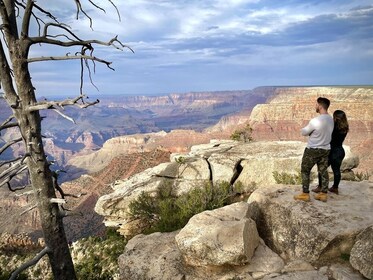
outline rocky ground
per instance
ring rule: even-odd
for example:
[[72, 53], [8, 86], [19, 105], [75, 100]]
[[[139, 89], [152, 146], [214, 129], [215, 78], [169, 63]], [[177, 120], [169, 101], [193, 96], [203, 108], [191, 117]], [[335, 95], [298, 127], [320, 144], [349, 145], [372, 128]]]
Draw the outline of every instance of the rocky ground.
[[342, 181], [340, 195], [330, 194], [327, 203], [314, 200], [308, 203], [296, 201], [292, 198], [299, 190], [298, 186], [276, 185], [258, 189], [251, 195], [248, 201], [234, 204], [216, 210], [204, 212], [193, 217], [181, 231], [169, 233], [155, 233], [151, 235], [139, 235], [130, 240], [119, 260], [121, 279], [192, 279], [196, 280], [215, 279], [243, 279], [247, 280], [258, 279], [295, 280], [327, 279], [344, 280], [372, 279], [373, 273], [372, 239], [373, 241], [372, 216], [373, 182], [352, 182]]
[[[203, 212], [193, 217], [181, 231], [170, 233], [147, 235], [137, 235], [129, 241], [124, 253], [119, 259], [122, 279], [264, 279], [357, 279], [372, 278], [373, 256], [367, 248], [372, 248], [373, 200], [373, 183], [368, 181], [357, 182], [343, 181], [340, 186], [340, 195], [330, 194], [327, 203], [314, 200], [308, 203], [296, 201], [292, 197], [301, 190], [300, 185], [290, 185], [276, 184], [273, 174], [276, 171], [296, 176], [300, 165], [304, 143], [295, 141], [279, 141], [243, 143], [232, 141], [213, 141], [209, 144], [193, 146], [189, 154], [173, 154], [170, 162], [162, 164], [135, 175], [126, 180], [118, 180], [113, 186], [113, 192], [99, 198], [95, 210], [105, 217], [105, 225], [119, 227], [121, 233], [133, 232], [134, 223], [130, 219], [128, 208], [131, 202], [143, 192], [155, 193], [162, 184], [162, 180], [171, 180], [175, 193], [182, 193], [197, 187], [204, 181], [211, 181], [214, 185], [223, 180], [230, 182], [235, 192], [250, 196], [248, 201], [211, 211]], [[342, 167], [350, 177], [359, 162], [346, 146], [347, 155]]]

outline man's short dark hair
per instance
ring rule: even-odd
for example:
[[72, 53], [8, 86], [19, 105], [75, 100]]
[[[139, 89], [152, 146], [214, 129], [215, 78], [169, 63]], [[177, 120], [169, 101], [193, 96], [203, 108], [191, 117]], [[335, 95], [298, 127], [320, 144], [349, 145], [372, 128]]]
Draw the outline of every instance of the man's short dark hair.
[[329, 108], [330, 104], [330, 100], [324, 97], [320, 97], [317, 99], [317, 103], [320, 104], [326, 111]]

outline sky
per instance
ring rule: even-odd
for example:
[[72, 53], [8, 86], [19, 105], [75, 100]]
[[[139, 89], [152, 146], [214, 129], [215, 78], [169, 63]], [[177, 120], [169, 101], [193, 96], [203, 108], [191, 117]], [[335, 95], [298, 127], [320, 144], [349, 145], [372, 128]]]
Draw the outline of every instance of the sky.
[[[92, 79], [98, 90], [90, 84], [89, 79], [85, 77], [85, 94], [126, 94], [147, 95], [205, 91], [236, 90], [252, 89], [259, 86], [359, 85], [373, 85], [373, 0], [202, 0], [112, 0], [120, 12], [120, 21], [114, 7], [106, 0], [97, 1], [106, 12], [87, 6], [86, 11], [94, 19], [91, 30], [87, 18], [80, 14], [77, 22], [74, 1], [61, 1], [37, 0], [38, 4], [57, 15], [60, 22], [66, 22], [81, 38], [108, 41], [117, 34], [120, 41], [134, 49], [134, 54], [127, 49], [122, 51], [109, 47], [95, 47], [95, 55], [112, 62], [113, 71], [102, 65], [97, 64]], [[79, 61], [43, 62], [30, 64], [31, 73], [38, 95], [67, 94], [79, 93], [80, 69]], [[44, 46], [33, 46], [30, 57], [45, 55], [64, 55], [75, 50], [49, 48]], [[85, 5], [90, 3], [81, 1]]]

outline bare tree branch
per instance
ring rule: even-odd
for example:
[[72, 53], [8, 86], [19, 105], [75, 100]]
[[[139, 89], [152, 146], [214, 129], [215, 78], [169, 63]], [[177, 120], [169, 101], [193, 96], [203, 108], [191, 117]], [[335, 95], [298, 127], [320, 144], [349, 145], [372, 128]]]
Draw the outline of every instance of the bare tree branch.
[[29, 267], [34, 265], [39, 262], [40, 259], [47, 254], [51, 252], [51, 250], [47, 247], [45, 247], [42, 251], [37, 254], [34, 258], [28, 261], [22, 265], [12, 273], [10, 278], [9, 279], [9, 280], [13, 280], [17, 278], [18, 274], [20, 273]]
[[1, 124], [0, 125], [0, 131], [4, 129], [7, 129], [13, 127], [19, 126], [18, 122], [9, 123], [13, 120], [14, 116], [12, 115]]
[[37, 205], [38, 204], [33, 205], [28, 208], [19, 214], [21, 216], [34, 209], [38, 206]]
[[26, 6], [21, 3], [16, 3], [24, 8], [24, 12], [22, 24], [22, 36], [28, 36], [29, 34], [30, 19], [32, 15], [32, 11], [34, 3], [34, 1], [27, 1], [27, 2]]
[[[29, 45], [43, 43], [61, 46], [67, 47], [76, 46], [86, 46], [91, 48], [92, 44], [107, 46], [112, 46], [119, 50], [124, 50], [122, 49], [127, 48], [134, 52], [130, 47], [124, 44], [118, 40], [117, 35], [108, 42], [97, 40], [83, 40], [79, 38], [76, 34], [69, 29], [70, 27], [65, 24], [59, 23], [48, 23], [44, 25], [43, 35], [40, 37], [33, 37], [29, 38]], [[51, 39], [57, 35], [48, 35], [48, 31], [50, 27], [55, 27], [64, 31], [71, 35], [74, 39], [70, 38], [64, 34], [60, 34], [56, 36], [62, 36], [66, 37], [69, 41], [63, 41]], [[116, 43], [120, 45], [118, 47]]]
[[77, 20], [78, 18], [80, 10], [89, 20], [90, 22], [90, 27], [92, 30], [92, 18], [89, 16], [88, 15], [84, 10], [81, 5], [80, 0], [74, 0], [76, 4], [77, 8], [76, 17]]
[[14, 188], [11, 187], [10, 182], [9, 181], [7, 184], [9, 190], [13, 192], [20, 191], [18, 190], [23, 190], [23, 189], [32, 187], [32, 185], [31, 184], [20, 186], [18, 186]]
[[116, 10], [118, 17], [119, 21], [121, 21], [121, 17], [119, 11], [117, 7], [112, 1], [113, 0], [108, 0], [113, 6]]
[[0, 131], [4, 129], [12, 128], [13, 127], [17, 127], [19, 126], [18, 122], [13, 122], [15, 123], [10, 123], [5, 125], [1, 125], [0, 127]]
[[22, 138], [18, 138], [11, 141], [5, 143], [0, 149], [0, 155], [7, 149], [11, 146], [17, 143], [22, 141]]
[[23, 157], [19, 157], [17, 158], [1, 162], [0, 163], [0, 167], [4, 166], [5, 165], [10, 164], [21, 159]]
[[30, 63], [34, 62], [47, 61], [55, 61], [83, 59], [95, 61], [97, 61], [101, 63], [106, 64], [109, 69], [114, 70], [110, 65], [113, 63], [94, 56], [81, 55], [77, 55], [75, 56], [55, 56], [43, 57], [45, 56], [40, 57], [36, 57], [27, 59], [28, 62]]
[[14, 170], [22, 168], [22, 167], [26, 164], [22, 163], [22, 159], [18, 159], [18, 162], [11, 164], [7, 169], [0, 173], [0, 180], [6, 176], [8, 175], [6, 174], [12, 173]]
[[[4, 180], [2, 181], [0, 181], [0, 187], [1, 187], [6, 184], [7, 184], [9, 189], [12, 191], [16, 190], [12, 188], [11, 187], [9, 182], [16, 176], [26, 170], [27, 170], [27, 165], [23, 165], [18, 168], [14, 170], [5, 176], [3, 176]], [[26, 187], [22, 187], [19, 189], [23, 189]]]
[[56, 190], [60, 193], [62, 199], [65, 199], [67, 197], [80, 198], [82, 196], [86, 195], [87, 193], [74, 194], [66, 193], [63, 190], [59, 185], [57, 181], [58, 181], [59, 171], [55, 171], [57, 172], [53, 172], [53, 185]]
[[6, 125], [8, 123], [14, 119], [14, 115], [12, 115], [8, 117], [0, 126]]
[[[39, 102], [35, 105], [29, 106], [28, 111], [30, 112], [42, 110], [47, 109], [55, 109], [62, 108], [66, 106], [76, 106], [80, 108], [86, 108], [90, 106], [92, 106], [100, 102], [99, 101], [98, 99], [92, 102], [84, 102], [84, 95], [81, 95], [73, 99], [69, 98], [62, 101], [43, 101]], [[78, 103], [80, 101], [83, 103]]]
[[63, 204], [67, 203], [66, 202], [66, 200], [61, 198], [51, 198], [50, 201], [50, 203]]
[[72, 118], [63, 113], [57, 109], [53, 109], [53, 111], [54, 111], [64, 118], [70, 121], [75, 124], [76, 124], [76, 121]]

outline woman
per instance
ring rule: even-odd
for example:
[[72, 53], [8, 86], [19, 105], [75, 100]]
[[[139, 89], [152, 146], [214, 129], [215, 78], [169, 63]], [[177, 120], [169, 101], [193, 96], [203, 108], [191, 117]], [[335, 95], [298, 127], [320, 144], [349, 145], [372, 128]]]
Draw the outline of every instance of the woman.
[[[334, 128], [332, 133], [331, 146], [329, 157], [329, 165], [331, 166], [334, 176], [334, 183], [330, 189], [329, 187], [329, 191], [338, 194], [338, 188], [341, 178], [341, 173], [340, 168], [343, 160], [345, 156], [345, 152], [342, 145], [344, 141], [349, 130], [349, 126], [345, 112], [341, 110], [336, 110], [333, 114], [334, 124]], [[318, 193], [321, 191], [320, 183], [321, 179], [319, 175], [319, 186], [311, 191]]]

